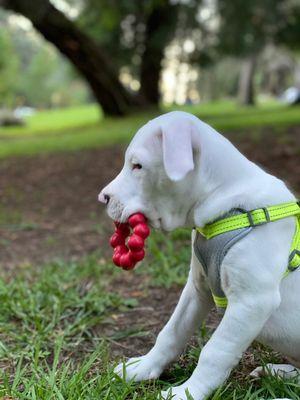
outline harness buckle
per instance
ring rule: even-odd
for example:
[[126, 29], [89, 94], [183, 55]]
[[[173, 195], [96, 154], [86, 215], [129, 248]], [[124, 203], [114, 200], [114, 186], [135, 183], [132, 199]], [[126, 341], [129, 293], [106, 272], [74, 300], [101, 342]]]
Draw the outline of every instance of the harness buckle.
[[251, 227], [255, 227], [255, 222], [254, 224], [253, 218], [251, 212], [252, 211], [248, 211], [246, 212], [247, 216], [250, 226]]
[[265, 207], [261, 208], [263, 209], [265, 216], [266, 220], [265, 223], [267, 223], [271, 222], [270, 215], [268, 209]]
[[295, 267], [291, 265], [292, 261], [297, 254], [300, 258], [300, 251], [296, 249], [294, 250], [293, 250], [289, 257], [289, 261], [288, 268], [289, 271], [294, 271], [298, 268], [300, 267], [300, 263], [296, 266]]
[[264, 221], [255, 223], [253, 219], [253, 218], [252, 214], [251, 214], [254, 210], [246, 212], [248, 220], [251, 228], [252, 227], [263, 225], [268, 223], [271, 222], [271, 221], [268, 209], [266, 207], [262, 207], [264, 208], [261, 208], [264, 212], [266, 220]]

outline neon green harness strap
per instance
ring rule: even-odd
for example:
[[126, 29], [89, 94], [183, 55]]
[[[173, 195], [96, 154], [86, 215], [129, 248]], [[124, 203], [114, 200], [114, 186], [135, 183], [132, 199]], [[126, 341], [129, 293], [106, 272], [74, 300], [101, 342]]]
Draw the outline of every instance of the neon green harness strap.
[[212, 292], [213, 299], [216, 306], [221, 309], [224, 308], [226, 308], [228, 304], [228, 301], [226, 297], [219, 297], [215, 295]]
[[223, 233], [241, 228], [252, 227], [258, 226], [270, 222], [276, 221], [287, 217], [300, 215], [300, 202], [291, 202], [269, 207], [257, 209], [247, 212], [222, 219], [207, 225], [202, 228], [196, 228], [206, 239], [210, 239], [218, 235]]
[[[295, 270], [300, 267], [300, 201], [296, 202], [291, 202], [263, 208], [261, 208], [224, 218], [200, 228], [196, 228], [198, 232], [202, 234], [206, 239], [210, 239], [218, 235], [241, 228], [254, 227], [289, 217], [296, 217], [296, 228], [291, 247], [291, 250], [288, 262], [288, 267], [283, 277], [287, 276], [290, 272]], [[225, 297], [217, 297], [212, 293], [215, 304], [220, 308], [226, 308], [228, 303], [227, 298]]]
[[298, 216], [296, 224], [296, 231], [293, 240], [291, 249], [291, 253], [289, 257], [289, 262], [288, 271], [292, 271], [296, 269], [300, 266], [300, 217]]

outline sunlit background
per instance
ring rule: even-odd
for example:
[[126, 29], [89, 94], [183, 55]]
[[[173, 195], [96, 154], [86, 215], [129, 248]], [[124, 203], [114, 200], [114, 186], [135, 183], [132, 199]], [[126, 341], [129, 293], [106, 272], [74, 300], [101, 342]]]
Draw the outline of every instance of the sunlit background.
[[[165, 2], [153, 1], [120, 1], [117, 6], [114, 2], [86, 0], [53, 0], [52, 4], [78, 26], [81, 32], [87, 35], [111, 62], [120, 81], [130, 92], [143, 94], [145, 103], [185, 104], [227, 98], [239, 98], [241, 103], [254, 103], [254, 92], [257, 100], [280, 97], [290, 87], [300, 88], [299, 43], [299, 10], [296, 1], [258, 1], [254, 2], [206, 0], [200, 1], [170, 1], [166, 12]], [[38, 109], [73, 106], [93, 101], [93, 92], [73, 61], [61, 55], [54, 43], [50, 44], [33, 26], [31, 21], [23, 16], [1, 9], [0, 14], [1, 79], [0, 94], [1, 107], [12, 108], [28, 106]], [[159, 85], [160, 99], [147, 98], [147, 85], [141, 89], [142, 81], [147, 80], [147, 68], [158, 69], [158, 83], [152, 82], [152, 86]], [[152, 57], [151, 66], [145, 66], [145, 72], [141, 71], [144, 57]], [[8, 8], [15, 2], [4, 1]], [[36, 16], [27, 14], [33, 21]], [[89, 58], [95, 57], [91, 50]]]

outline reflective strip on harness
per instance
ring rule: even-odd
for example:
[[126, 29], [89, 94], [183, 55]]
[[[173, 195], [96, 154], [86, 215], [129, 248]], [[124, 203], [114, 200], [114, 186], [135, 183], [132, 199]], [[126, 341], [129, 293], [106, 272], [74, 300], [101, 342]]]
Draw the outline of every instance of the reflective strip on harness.
[[[291, 272], [300, 267], [300, 201], [297, 202], [285, 203], [273, 206], [257, 209], [221, 219], [218, 220], [201, 228], [196, 228], [198, 232], [202, 234], [206, 239], [210, 239], [218, 235], [241, 228], [254, 227], [289, 217], [296, 216], [296, 228], [291, 247], [291, 252], [289, 257], [287, 269], [283, 277], [287, 276]], [[226, 308], [228, 304], [228, 301], [226, 297], [218, 297], [212, 293], [214, 301], [217, 307], [222, 308]]]
[[221, 297], [215, 296], [212, 292], [213, 299], [216, 306], [220, 308], [226, 308], [228, 304], [228, 301], [226, 297]]
[[222, 219], [207, 225], [202, 228], [196, 228], [206, 239], [209, 239], [220, 234], [233, 230], [240, 228], [248, 227], [252, 226], [253, 227], [265, 224], [271, 222], [279, 220], [287, 217], [292, 216], [300, 215], [300, 207], [299, 202], [295, 202], [291, 203], [286, 203], [275, 206], [257, 209], [244, 213], [234, 216]]
[[298, 217], [296, 223], [296, 230], [293, 241], [291, 249], [292, 250], [289, 259], [288, 271], [292, 271], [300, 267], [300, 217]]

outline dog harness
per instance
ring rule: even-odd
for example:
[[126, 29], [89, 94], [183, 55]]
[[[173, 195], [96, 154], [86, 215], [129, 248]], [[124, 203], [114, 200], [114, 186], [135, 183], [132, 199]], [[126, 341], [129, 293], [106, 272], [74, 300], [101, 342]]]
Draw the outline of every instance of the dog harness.
[[218, 309], [224, 310], [227, 306], [228, 302], [221, 285], [221, 266], [224, 258], [231, 247], [258, 226], [259, 226], [292, 216], [296, 218], [296, 228], [292, 243], [286, 271], [283, 277], [300, 267], [300, 201], [296, 202], [291, 202], [263, 208], [256, 209], [251, 211], [246, 211], [242, 209], [234, 209], [215, 221], [206, 225], [202, 228], [196, 227], [196, 237], [194, 243], [194, 250], [197, 257], [202, 265], [215, 303]]

